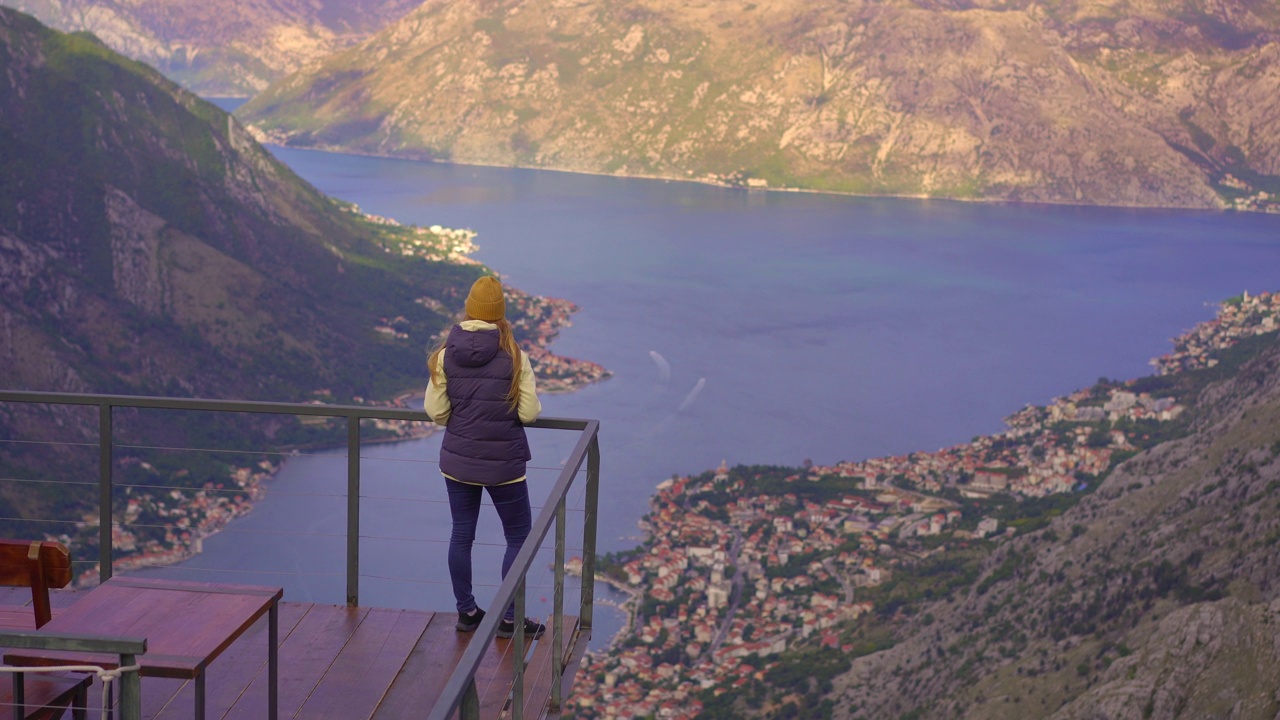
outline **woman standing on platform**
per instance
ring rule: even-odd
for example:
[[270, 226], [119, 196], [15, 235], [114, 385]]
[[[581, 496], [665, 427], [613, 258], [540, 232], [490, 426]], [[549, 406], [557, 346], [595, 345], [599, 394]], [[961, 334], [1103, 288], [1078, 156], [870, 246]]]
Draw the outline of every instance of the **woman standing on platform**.
[[[505, 318], [505, 299], [500, 281], [487, 275], [474, 282], [465, 303], [466, 317], [452, 328], [443, 343], [427, 358], [431, 378], [425, 394], [425, 409], [435, 423], [446, 427], [440, 453], [440, 469], [445, 478], [453, 524], [448, 551], [448, 565], [459, 618], [456, 627], [460, 632], [473, 632], [485, 617], [472, 592], [472, 551], [483, 492], [487, 491], [500, 518], [507, 544], [501, 569], [504, 579], [532, 527], [531, 511], [526, 479], [526, 463], [531, 457], [524, 426], [536, 420], [541, 410], [529, 357], [516, 345], [509, 322]], [[508, 607], [497, 633], [501, 638], [514, 636], [514, 604]], [[545, 630], [544, 624], [523, 619], [526, 637], [538, 638]]]

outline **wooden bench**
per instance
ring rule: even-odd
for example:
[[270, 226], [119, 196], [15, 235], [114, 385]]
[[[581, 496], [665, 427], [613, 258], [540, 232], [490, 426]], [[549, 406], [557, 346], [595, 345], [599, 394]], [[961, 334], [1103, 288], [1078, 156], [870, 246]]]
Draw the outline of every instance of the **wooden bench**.
[[[64, 588], [71, 582], [72, 574], [68, 548], [60, 543], [6, 539], [0, 539], [0, 585], [12, 587], [31, 587], [31, 605], [0, 605], [0, 629], [22, 631], [38, 629], [50, 621], [52, 614], [49, 593], [50, 588]], [[12, 682], [0, 682], [0, 718], [32, 718], [52, 720], [62, 717], [68, 708], [76, 720], [83, 720], [87, 714], [87, 690], [93, 679], [93, 675], [71, 676], [27, 672], [13, 674]]]

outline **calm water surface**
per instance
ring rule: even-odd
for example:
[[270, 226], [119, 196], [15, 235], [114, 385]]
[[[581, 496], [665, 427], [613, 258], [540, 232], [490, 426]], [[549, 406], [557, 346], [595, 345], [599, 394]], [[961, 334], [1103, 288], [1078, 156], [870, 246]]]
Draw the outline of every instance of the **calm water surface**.
[[[613, 379], [570, 395], [544, 397], [544, 415], [600, 418], [603, 468], [600, 546], [603, 551], [633, 548], [654, 485], [675, 473], [697, 473], [719, 464], [832, 462], [946, 447], [1003, 428], [1002, 418], [1028, 403], [1039, 404], [1105, 377], [1131, 378], [1149, 373], [1148, 360], [1170, 349], [1169, 338], [1214, 314], [1214, 303], [1243, 291], [1280, 290], [1280, 216], [964, 203], [751, 192], [687, 184], [520, 170], [441, 165], [274, 148], [275, 154], [323, 191], [404, 223], [472, 228], [478, 232], [478, 259], [527, 292], [568, 298], [583, 308], [553, 347], [558, 353], [598, 361], [614, 372]], [[342, 603], [345, 455], [337, 451], [295, 458], [272, 483], [271, 495], [250, 515], [205, 544], [204, 554], [167, 574], [284, 583], [287, 598]], [[443, 557], [449, 519], [435, 460], [439, 439], [366, 448], [363, 466], [361, 602], [368, 605], [452, 609]], [[531, 493], [543, 498], [573, 442], [568, 434], [536, 430]], [[478, 547], [477, 580], [496, 584], [497, 546]], [[531, 578], [534, 613], [550, 593], [550, 576]], [[617, 615], [604, 612], [597, 641], [618, 626]], [[490, 511], [480, 537], [502, 537]]]

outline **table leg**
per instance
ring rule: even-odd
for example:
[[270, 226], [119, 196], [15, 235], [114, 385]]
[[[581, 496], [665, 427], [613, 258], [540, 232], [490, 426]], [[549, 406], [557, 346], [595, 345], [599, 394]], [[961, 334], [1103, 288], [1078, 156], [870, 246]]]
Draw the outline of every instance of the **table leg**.
[[25, 697], [25, 684], [24, 677], [25, 673], [21, 672], [16, 672], [12, 674], [13, 688], [12, 695], [15, 708], [14, 716], [20, 718], [26, 718]]
[[194, 720], [204, 720], [205, 716], [205, 674], [202, 669], [197, 674], [195, 678], [195, 709]]
[[278, 628], [279, 624], [278, 601], [273, 601], [269, 610], [269, 646], [268, 650], [269, 672], [269, 720], [277, 720], [278, 712]]

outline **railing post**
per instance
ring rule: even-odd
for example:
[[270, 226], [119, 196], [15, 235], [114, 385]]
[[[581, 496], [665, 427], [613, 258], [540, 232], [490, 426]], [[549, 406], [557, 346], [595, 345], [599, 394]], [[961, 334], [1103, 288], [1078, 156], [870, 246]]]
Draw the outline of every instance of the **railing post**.
[[460, 714], [461, 720], [479, 720], [479, 702], [478, 693], [474, 677], [473, 675], [467, 684], [463, 694], [460, 706]]
[[358, 606], [359, 586], [359, 532], [360, 510], [360, 416], [351, 415], [347, 417], [348, 423], [348, 474], [347, 503], [347, 538], [346, 601], [348, 606], [353, 607]]
[[583, 564], [581, 578], [581, 596], [580, 627], [589, 631], [593, 626], [594, 580], [595, 576], [597, 530], [596, 525], [599, 496], [600, 452], [598, 435], [592, 437], [588, 446], [587, 459], [587, 473], [584, 514], [583, 547]]
[[112, 404], [104, 403], [99, 406], [99, 473], [100, 507], [99, 520], [100, 524], [99, 539], [99, 582], [104, 582], [112, 577], [113, 545], [112, 479], [113, 457], [113, 441]]
[[556, 513], [556, 529], [553, 598], [551, 665], [552, 681], [550, 707], [553, 711], [559, 711], [562, 703], [562, 678], [564, 669], [563, 652], [563, 620], [565, 575], [566, 499], [562, 497], [557, 504]]
[[524, 693], [525, 643], [524, 621], [526, 610], [526, 579], [523, 572], [516, 591], [515, 600], [514, 633], [512, 641], [513, 649], [513, 665], [514, 673], [512, 693], [513, 697], [512, 704], [513, 720], [523, 720]]
[[[123, 720], [141, 720], [141, 704], [140, 673], [137, 669], [121, 674], [119, 678], [120, 682], [120, 715]], [[120, 667], [129, 667], [136, 664], [136, 655], [120, 654]]]

